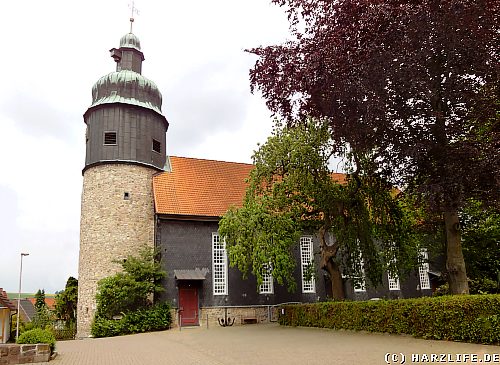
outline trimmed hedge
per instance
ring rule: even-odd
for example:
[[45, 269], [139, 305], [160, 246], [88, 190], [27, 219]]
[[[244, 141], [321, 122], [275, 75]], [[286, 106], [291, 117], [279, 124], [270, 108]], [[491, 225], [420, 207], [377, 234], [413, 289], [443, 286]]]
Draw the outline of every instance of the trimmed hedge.
[[330, 302], [282, 306], [284, 313], [279, 319], [280, 325], [319, 327], [336, 329], [359, 330], [374, 332], [384, 332], [396, 334], [407, 334], [428, 339], [449, 340], [490, 344], [500, 343], [500, 295], [465, 295], [459, 296], [425, 297], [426, 298], [370, 301]]
[[17, 341], [18, 344], [37, 344], [42, 343], [50, 345], [51, 353], [53, 353], [55, 348], [56, 340], [54, 336], [50, 331], [38, 328], [34, 328], [36, 329], [29, 330], [25, 332], [20, 335]]
[[170, 305], [166, 303], [162, 303], [146, 309], [142, 309], [124, 314], [122, 318], [118, 320], [96, 317], [92, 323], [91, 332], [94, 337], [109, 337], [137, 333], [164, 330], [170, 328], [171, 322], [171, 318]]

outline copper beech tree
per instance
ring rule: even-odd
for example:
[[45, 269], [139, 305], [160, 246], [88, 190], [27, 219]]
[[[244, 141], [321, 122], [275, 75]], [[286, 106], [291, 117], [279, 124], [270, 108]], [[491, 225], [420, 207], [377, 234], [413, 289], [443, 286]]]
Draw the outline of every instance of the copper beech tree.
[[272, 0], [288, 13], [292, 38], [284, 44], [250, 49], [259, 58], [250, 73], [252, 89], [261, 91], [270, 109], [293, 125], [303, 120], [305, 115], [329, 119], [333, 142], [345, 147], [355, 156], [369, 156], [374, 166], [373, 173], [418, 196], [422, 205], [441, 214], [446, 230], [446, 270], [451, 293], [458, 294], [468, 293], [467, 276], [462, 252], [458, 211], [469, 197], [498, 206], [500, 185], [499, 66], [499, 0], [357, 0]]

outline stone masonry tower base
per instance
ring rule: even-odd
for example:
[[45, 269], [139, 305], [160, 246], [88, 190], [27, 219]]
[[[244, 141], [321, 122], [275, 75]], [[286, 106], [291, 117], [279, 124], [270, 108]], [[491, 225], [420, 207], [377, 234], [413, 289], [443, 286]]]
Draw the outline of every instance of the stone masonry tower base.
[[[137, 165], [112, 164], [93, 167], [84, 173], [82, 201], [80, 241], [79, 282], [78, 320], [78, 338], [88, 337], [90, 333], [90, 328], [96, 307], [95, 295], [98, 281], [117, 272], [120, 266], [112, 261], [123, 259], [130, 255], [135, 255], [141, 246], [154, 246], [154, 218], [152, 184], [152, 176], [157, 170]], [[123, 198], [128, 192], [128, 199]]]

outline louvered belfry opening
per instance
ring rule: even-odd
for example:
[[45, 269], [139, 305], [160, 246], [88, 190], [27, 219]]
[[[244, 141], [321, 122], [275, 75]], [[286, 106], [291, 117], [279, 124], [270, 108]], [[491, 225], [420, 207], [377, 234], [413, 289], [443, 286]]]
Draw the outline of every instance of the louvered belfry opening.
[[117, 133], [115, 132], [104, 132], [104, 145], [116, 145], [117, 143]]

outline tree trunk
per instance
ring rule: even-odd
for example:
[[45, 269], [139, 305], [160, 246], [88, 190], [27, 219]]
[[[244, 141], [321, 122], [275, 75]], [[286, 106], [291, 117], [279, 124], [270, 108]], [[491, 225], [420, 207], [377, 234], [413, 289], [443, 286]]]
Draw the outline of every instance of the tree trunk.
[[337, 253], [339, 246], [338, 241], [329, 246], [326, 241], [326, 235], [330, 226], [328, 221], [326, 224], [322, 226], [319, 230], [320, 245], [321, 253], [321, 258], [320, 267], [328, 272], [331, 280], [332, 288], [332, 295], [334, 300], [344, 300], [345, 298], [344, 290], [343, 285], [342, 278], [339, 266], [334, 259]]
[[450, 294], [469, 294], [465, 263], [464, 261], [461, 244], [461, 238], [459, 221], [458, 216], [458, 212], [455, 208], [454, 210], [448, 210], [444, 212], [444, 217], [446, 230], [447, 252], [447, 257], [446, 266], [448, 274], [448, 281]]
[[328, 272], [331, 280], [332, 288], [332, 295], [334, 300], [344, 300], [345, 296], [341, 274], [339, 266], [331, 258], [326, 264], [325, 268]]

